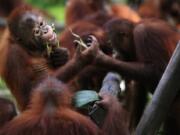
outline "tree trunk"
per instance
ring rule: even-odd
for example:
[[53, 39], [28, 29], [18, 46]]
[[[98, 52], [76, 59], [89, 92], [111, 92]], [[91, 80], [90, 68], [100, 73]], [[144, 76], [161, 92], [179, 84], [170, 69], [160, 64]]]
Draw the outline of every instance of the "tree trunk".
[[168, 112], [171, 105], [177, 94], [180, 89], [180, 81], [179, 83], [180, 77], [180, 42], [179, 42], [165, 71], [157, 87], [153, 96], [152, 100], [146, 108], [142, 117], [136, 129], [135, 134], [136, 135], [154, 135], [155, 133], [159, 128], [162, 122], [165, 118]]

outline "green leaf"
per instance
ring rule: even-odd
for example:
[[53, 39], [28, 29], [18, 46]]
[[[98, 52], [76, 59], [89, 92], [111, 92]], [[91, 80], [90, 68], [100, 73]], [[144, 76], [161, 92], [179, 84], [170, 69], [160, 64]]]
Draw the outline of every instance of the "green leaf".
[[99, 96], [98, 96], [97, 92], [90, 90], [84, 90], [76, 92], [73, 98], [73, 103], [76, 108], [81, 108], [85, 106], [90, 103], [100, 100]]

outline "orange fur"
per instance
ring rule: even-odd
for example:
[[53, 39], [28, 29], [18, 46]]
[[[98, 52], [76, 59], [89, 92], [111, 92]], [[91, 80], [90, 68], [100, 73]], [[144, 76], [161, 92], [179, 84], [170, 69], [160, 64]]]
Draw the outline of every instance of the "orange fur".
[[34, 91], [31, 98], [31, 102], [28, 108], [28, 109], [8, 123], [6, 124], [0, 132], [0, 135], [25, 135], [23, 134], [30, 135], [65, 135], [81, 135], [79, 134], [88, 135], [100, 135], [102, 134], [98, 127], [86, 117], [78, 113], [71, 109], [70, 103], [71, 103], [70, 93], [68, 89], [67, 89], [65, 85], [55, 79], [51, 78], [48, 78], [48, 79], [41, 83]]

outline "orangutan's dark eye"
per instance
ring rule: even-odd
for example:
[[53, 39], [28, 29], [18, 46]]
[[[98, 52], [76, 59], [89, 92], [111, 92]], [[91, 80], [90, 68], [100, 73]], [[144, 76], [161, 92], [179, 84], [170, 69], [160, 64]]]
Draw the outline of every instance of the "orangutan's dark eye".
[[42, 20], [39, 24], [40, 28], [41, 27], [45, 25], [45, 22], [43, 21]]
[[34, 35], [36, 36], [40, 36], [40, 29], [36, 28], [34, 30]]
[[43, 22], [40, 22], [40, 26], [43, 26]]

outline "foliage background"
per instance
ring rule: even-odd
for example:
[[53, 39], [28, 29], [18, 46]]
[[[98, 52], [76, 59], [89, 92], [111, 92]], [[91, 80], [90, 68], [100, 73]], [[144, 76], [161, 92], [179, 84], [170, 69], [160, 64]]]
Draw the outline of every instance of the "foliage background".
[[36, 7], [40, 8], [47, 11], [49, 14], [55, 17], [56, 21], [63, 23], [64, 21], [64, 12], [66, 0], [43, 0], [43, 3], [42, 0], [26, 0], [27, 3], [31, 4]]

